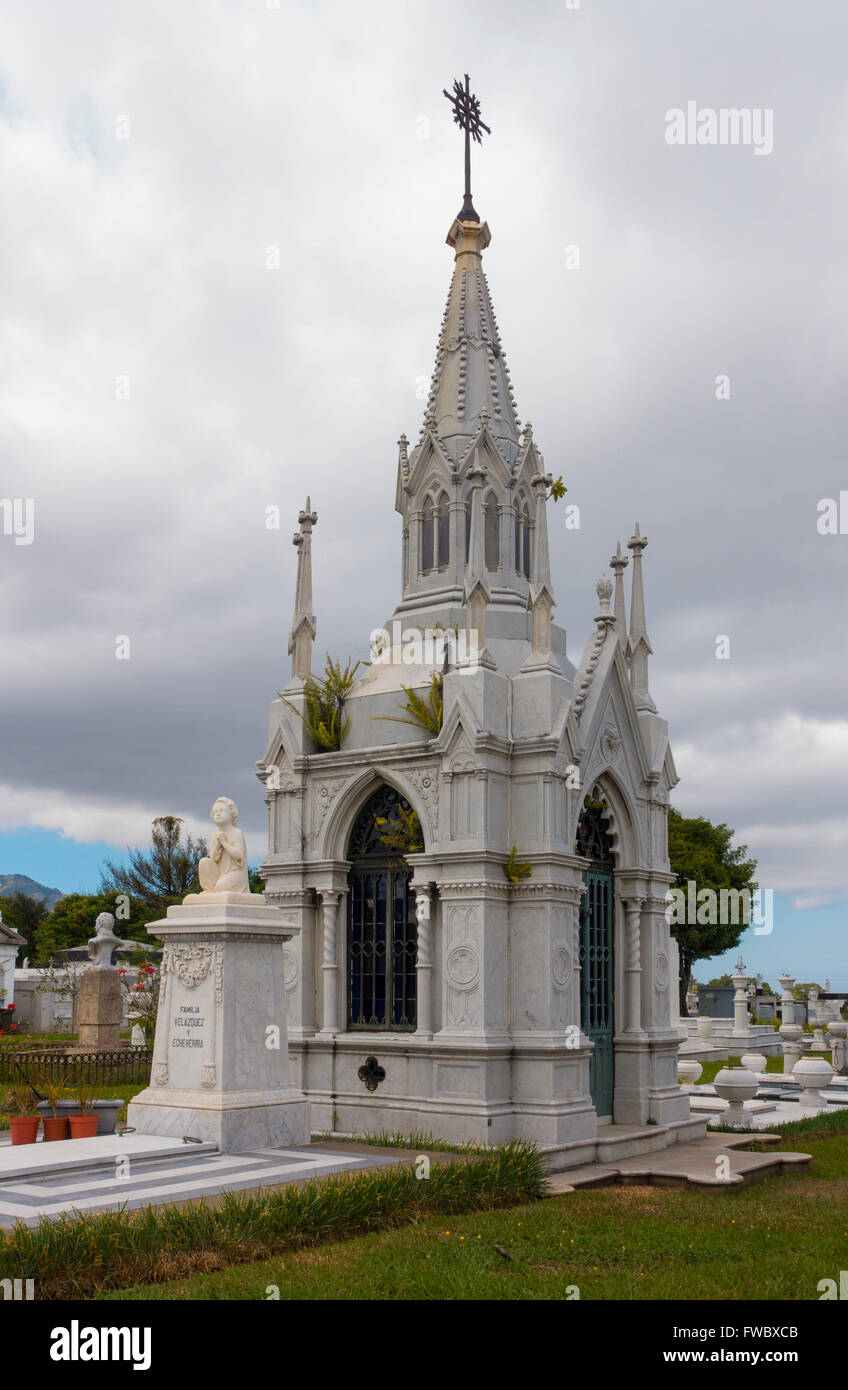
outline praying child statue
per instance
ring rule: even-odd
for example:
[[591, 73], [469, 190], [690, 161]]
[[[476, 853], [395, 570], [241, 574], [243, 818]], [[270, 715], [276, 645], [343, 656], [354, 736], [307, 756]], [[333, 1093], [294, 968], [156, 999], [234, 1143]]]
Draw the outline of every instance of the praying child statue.
[[250, 894], [248, 875], [246, 842], [244, 834], [237, 826], [238, 811], [234, 802], [228, 797], [218, 797], [211, 809], [211, 818], [216, 828], [211, 840], [208, 857], [201, 858], [198, 865], [198, 875], [203, 893], [227, 893]]

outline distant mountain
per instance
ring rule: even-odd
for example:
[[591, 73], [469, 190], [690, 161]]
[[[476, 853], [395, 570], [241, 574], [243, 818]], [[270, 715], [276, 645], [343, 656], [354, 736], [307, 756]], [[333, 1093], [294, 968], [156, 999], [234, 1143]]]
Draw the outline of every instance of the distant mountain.
[[50, 910], [64, 894], [59, 890], [47, 887], [24, 875], [14, 874], [0, 875], [0, 897], [10, 896], [17, 892], [22, 893], [27, 896], [44, 901]]

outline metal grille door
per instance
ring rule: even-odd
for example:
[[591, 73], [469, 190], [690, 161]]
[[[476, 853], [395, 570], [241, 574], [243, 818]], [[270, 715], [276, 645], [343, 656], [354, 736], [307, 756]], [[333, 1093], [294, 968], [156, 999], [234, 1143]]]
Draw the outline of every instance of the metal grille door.
[[584, 1032], [595, 1044], [590, 1061], [590, 1093], [598, 1115], [612, 1115], [613, 1105], [614, 1068], [613, 1039], [614, 1032], [613, 979], [614, 903], [612, 873], [585, 870], [583, 874], [586, 890], [581, 911], [580, 955], [581, 975], [581, 1025]]

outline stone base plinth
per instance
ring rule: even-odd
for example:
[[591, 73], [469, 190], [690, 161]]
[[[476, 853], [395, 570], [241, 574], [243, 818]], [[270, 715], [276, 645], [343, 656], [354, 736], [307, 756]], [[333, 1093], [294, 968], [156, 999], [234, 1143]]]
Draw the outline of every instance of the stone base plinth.
[[305, 1144], [310, 1140], [308, 1101], [290, 1082], [285, 1004], [284, 943], [299, 931], [258, 894], [252, 903], [246, 895], [195, 895], [169, 910], [166, 919], [148, 925], [148, 933], [165, 941], [150, 1086], [130, 1103], [127, 1122], [140, 1133], [211, 1140], [224, 1152]]
[[198, 1098], [194, 1092], [172, 1092], [163, 1104], [162, 1096], [148, 1088], [133, 1099], [128, 1110], [128, 1124], [141, 1134], [194, 1138], [216, 1143], [222, 1152], [236, 1152], [259, 1148], [299, 1146], [309, 1142], [308, 1103], [301, 1093], [248, 1093]]
[[118, 968], [92, 968], [83, 973], [77, 1000], [78, 1046], [83, 1050], [116, 1050], [120, 1045], [120, 1031], [122, 1020], [122, 998]]

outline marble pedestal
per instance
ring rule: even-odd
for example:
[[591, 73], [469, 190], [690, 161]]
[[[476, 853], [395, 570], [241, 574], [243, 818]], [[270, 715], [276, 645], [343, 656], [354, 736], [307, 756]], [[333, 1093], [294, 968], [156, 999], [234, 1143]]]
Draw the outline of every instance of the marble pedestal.
[[283, 944], [300, 930], [286, 923], [278, 909], [266, 904], [261, 894], [196, 894], [168, 910], [166, 919], [149, 924], [147, 931], [164, 942], [151, 1083], [129, 1105], [128, 1122], [138, 1133], [168, 1136], [188, 1136], [217, 1143], [222, 1153], [309, 1143], [308, 1101], [291, 1085], [285, 1007]]
[[122, 996], [118, 968], [91, 968], [83, 974], [77, 999], [78, 1043], [81, 1048], [115, 1050], [120, 1047], [120, 1033], [122, 1018]]

